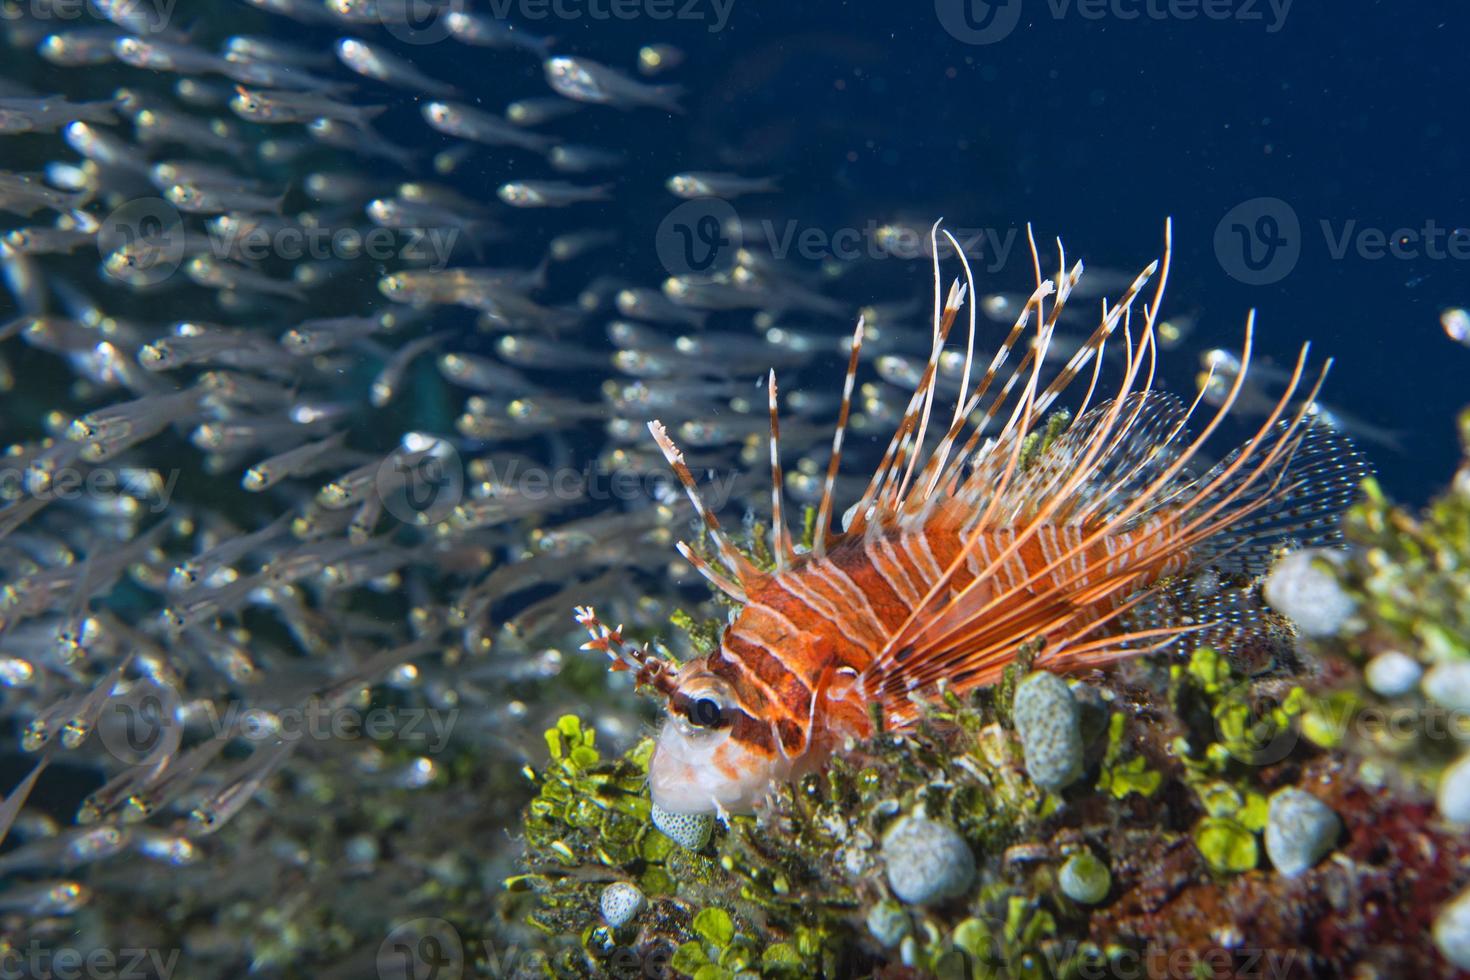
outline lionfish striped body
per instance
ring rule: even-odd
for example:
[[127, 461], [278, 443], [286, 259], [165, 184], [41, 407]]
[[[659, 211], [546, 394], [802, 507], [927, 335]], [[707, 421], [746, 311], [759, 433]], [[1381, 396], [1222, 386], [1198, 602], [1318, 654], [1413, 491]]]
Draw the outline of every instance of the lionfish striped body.
[[[915, 700], [945, 686], [958, 694], [995, 681], [1025, 643], [1040, 643], [1036, 665], [1061, 672], [1095, 667], [1193, 635], [1237, 625], [1223, 602], [1219, 620], [1199, 619], [1212, 604], [1203, 598], [1188, 603], [1195, 617], [1170, 616], [1170, 602], [1196, 569], [1258, 572], [1263, 558], [1282, 542], [1325, 543], [1366, 466], [1342, 436], [1309, 413], [1323, 377], [1303, 393], [1307, 350], [1304, 346], [1285, 392], [1249, 441], [1201, 476], [1187, 467], [1232, 407], [1246, 371], [1196, 437], [1185, 428], [1198, 406], [1151, 389], [1156, 353], [1154, 330], [1170, 260], [1167, 233], [1164, 257], [1141, 274], [1052, 381], [1042, 386], [1042, 369], [1058, 316], [1081, 275], [1081, 264], [1043, 281], [1033, 242], [1037, 287], [1009, 334], [971, 389], [976, 307], [971, 301], [964, 378], [946, 429], [931, 431], [938, 361], [973, 282], [952, 285], [942, 306], [936, 257], [933, 342], [926, 370], [874, 476], [840, 532], [831, 530], [833, 493], [864, 331], [858, 321], [813, 546], [798, 554], [784, 525], [775, 377], [769, 378], [774, 570], [760, 570], [734, 548], [702, 501], [679, 451], [656, 421], [649, 427], [704, 521], [724, 569], [713, 568], [685, 544], [679, 549], [715, 586], [743, 604], [712, 654], [678, 666], [627, 646], [588, 609], [578, 610], [597, 647], [667, 699], [668, 714], [649, 774], [656, 803], [674, 812], [749, 811], [775, 781], [818, 766], [844, 738], [869, 734], [875, 705], [886, 726], [901, 727], [917, 715]], [[1090, 382], [1077, 417], [1043, 447], [1040, 421], [1053, 401], [1091, 365]], [[1111, 397], [1097, 397], [1103, 348], [1120, 334], [1125, 348], [1123, 379]], [[1133, 305], [1163, 263], [1156, 291], [1135, 326]], [[1019, 341], [1032, 330], [1035, 338], [1008, 376], [1002, 370]], [[1254, 323], [1248, 320], [1242, 364], [1249, 364]]]

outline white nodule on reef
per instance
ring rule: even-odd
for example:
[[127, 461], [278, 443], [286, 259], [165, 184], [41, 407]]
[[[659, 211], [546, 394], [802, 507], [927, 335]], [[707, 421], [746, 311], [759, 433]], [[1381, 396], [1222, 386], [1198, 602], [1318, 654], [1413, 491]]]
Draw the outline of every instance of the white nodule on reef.
[[1312, 794], [1295, 787], [1286, 787], [1273, 794], [1269, 802], [1265, 841], [1267, 854], [1278, 872], [1285, 877], [1296, 877], [1311, 867], [1332, 848], [1340, 832], [1341, 821], [1333, 810]]
[[1425, 673], [1421, 681], [1421, 690], [1428, 699], [1451, 711], [1470, 712], [1470, 662], [1460, 661], [1444, 661], [1436, 664]]
[[1325, 562], [1338, 566], [1344, 563], [1345, 557], [1341, 552], [1328, 549], [1314, 548], [1290, 553], [1273, 566], [1264, 586], [1264, 595], [1271, 607], [1291, 619], [1303, 634], [1312, 637], [1325, 637], [1337, 634], [1356, 608], [1355, 600], [1341, 587], [1334, 575], [1318, 563]]
[[1067, 897], [1081, 904], [1097, 904], [1106, 897], [1111, 887], [1111, 875], [1108, 866], [1089, 851], [1081, 851], [1069, 857], [1060, 870], [1058, 877], [1058, 883], [1061, 890]]
[[976, 868], [974, 857], [964, 839], [951, 827], [918, 815], [902, 816], [885, 832], [881, 847], [890, 886], [898, 899], [910, 904], [926, 904], [963, 894], [973, 882]]
[[1366, 684], [1371, 691], [1383, 697], [1396, 697], [1409, 693], [1418, 683], [1424, 670], [1417, 660], [1400, 651], [1391, 650], [1374, 656], [1365, 667], [1364, 675]]
[[651, 808], [651, 820], [655, 827], [676, 843], [690, 851], [700, 851], [709, 840], [713, 829], [713, 816], [702, 813], [676, 813], [665, 810], [655, 802]]
[[1436, 946], [1445, 959], [1461, 970], [1470, 970], [1470, 889], [1459, 895], [1442, 908], [1433, 923], [1432, 934]]
[[1437, 810], [1444, 819], [1458, 824], [1470, 824], [1470, 754], [1465, 754], [1445, 769], [1442, 773], [1436, 795]]
[[1081, 732], [1079, 707], [1068, 684], [1057, 675], [1044, 671], [1038, 671], [1029, 675], [1018, 685], [1013, 702], [1012, 717], [1024, 749], [1026, 770], [1034, 782], [1048, 791], [1059, 791], [1082, 775], [1084, 750]]
[[615, 882], [604, 889], [600, 897], [600, 909], [603, 917], [609, 926], [618, 928], [633, 920], [646, 904], [645, 895], [634, 885], [627, 882]]

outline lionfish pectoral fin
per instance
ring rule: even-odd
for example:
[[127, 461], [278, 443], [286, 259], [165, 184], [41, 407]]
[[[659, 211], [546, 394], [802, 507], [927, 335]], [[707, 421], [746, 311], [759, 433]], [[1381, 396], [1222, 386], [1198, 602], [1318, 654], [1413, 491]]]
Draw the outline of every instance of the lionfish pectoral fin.
[[[1262, 504], [1209, 539], [1209, 555], [1225, 569], [1253, 576], [1264, 573], [1282, 546], [1303, 547], [1331, 546], [1341, 542], [1340, 516], [1358, 494], [1363, 481], [1373, 475], [1373, 467], [1345, 433], [1317, 417], [1308, 417], [1292, 433], [1289, 419], [1278, 423], [1273, 438], [1295, 440], [1295, 446], [1263, 468], [1232, 504], [1235, 509]], [[1228, 474], [1211, 496], [1195, 505], [1201, 507], [1234, 491], [1248, 477], [1248, 472], [1231, 468], [1237, 459], [1252, 449], [1248, 444], [1235, 450], [1201, 478], [1201, 484], [1210, 484], [1216, 474]]]
[[[1138, 588], [1141, 572], [1121, 570], [1111, 575], [1089, 578], [1084, 587], [1069, 591], [1066, 586], [1033, 594], [1019, 588], [996, 598], [973, 592], [961, 593], [935, 612], [915, 637], [880, 660], [864, 679], [865, 688], [887, 705], [912, 693], [937, 690], [939, 683], [959, 695], [996, 682], [1029, 644], [1037, 644], [1035, 665], [1060, 672], [1099, 668], [1120, 659], [1162, 649], [1203, 628], [1199, 624], [1174, 621], [1134, 623], [1130, 616], [1152, 598], [1149, 590]], [[1120, 595], [1113, 609], [1100, 613], [1086, 601], [1095, 593]]]
[[1277, 423], [1271, 440], [1290, 440], [1285, 450], [1267, 465], [1253, 470], [1235, 464], [1258, 449], [1254, 444], [1242, 445], [1198, 480], [1203, 485], [1219, 484], [1192, 507], [1204, 511], [1216, 500], [1230, 498], [1230, 512], [1243, 515], [1212, 534], [1195, 548], [1189, 570], [1154, 591], [1129, 619], [1130, 627], [1143, 628], [1184, 621], [1198, 626], [1186, 639], [1186, 648], [1208, 645], [1223, 650], [1272, 650], [1283, 645], [1282, 628], [1271, 618], [1256, 585], [1282, 551], [1307, 547], [1330, 547], [1342, 543], [1340, 518], [1373, 470], [1367, 459], [1344, 433], [1318, 418], [1308, 417], [1295, 427], [1290, 419]]

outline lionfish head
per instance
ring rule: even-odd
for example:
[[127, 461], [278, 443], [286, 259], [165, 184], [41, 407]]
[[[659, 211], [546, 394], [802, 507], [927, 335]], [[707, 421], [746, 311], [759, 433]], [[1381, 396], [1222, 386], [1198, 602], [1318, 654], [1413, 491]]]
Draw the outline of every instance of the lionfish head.
[[612, 657], [613, 669], [631, 671], [639, 687], [653, 692], [665, 702], [667, 713], [648, 772], [653, 801], [670, 813], [749, 812], [774, 781], [791, 775], [788, 753], [775, 751], [774, 726], [759, 717], [769, 713], [764, 705], [741, 702], [730, 682], [712, 670], [708, 656], [679, 665], [655, 655], [645, 647], [635, 648], [624, 642], [621, 627], [614, 629], [602, 624], [591, 607], [576, 607], [576, 620], [588, 630], [592, 638], [583, 648], [602, 651]]
[[736, 699], [729, 683], [709, 670], [704, 658], [687, 663], [679, 671], [649, 770], [649, 780], [653, 801], [661, 808], [672, 813], [751, 812], [773, 783], [790, 776], [790, 766], [779, 752], [770, 750], [769, 725], [752, 716]]

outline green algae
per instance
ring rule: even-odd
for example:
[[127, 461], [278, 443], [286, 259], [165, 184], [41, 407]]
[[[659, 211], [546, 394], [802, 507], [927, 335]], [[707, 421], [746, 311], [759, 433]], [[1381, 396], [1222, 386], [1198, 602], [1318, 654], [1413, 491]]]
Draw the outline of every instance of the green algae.
[[1163, 781], [1162, 773], [1149, 768], [1147, 759], [1141, 755], [1134, 755], [1124, 758], [1126, 719], [1120, 712], [1109, 715], [1107, 735], [1107, 745], [1095, 789], [1120, 800], [1133, 793], [1149, 798], [1156, 793]]
[[[1391, 641], [1426, 662], [1470, 658], [1470, 461], [1467, 457], [1451, 487], [1417, 516], [1389, 501], [1374, 480], [1367, 483], [1364, 498], [1345, 514], [1344, 534], [1362, 550], [1343, 574], [1344, 586], [1359, 599], [1363, 622], [1353, 639], [1360, 652]], [[1464, 452], [1470, 458], [1470, 409], [1459, 416], [1458, 426]]]
[[1193, 792], [1201, 813], [1190, 834], [1209, 868], [1217, 873], [1238, 874], [1257, 867], [1260, 851], [1258, 836], [1266, 829], [1266, 796], [1256, 785], [1261, 766], [1281, 761], [1298, 746], [1293, 722], [1304, 712], [1308, 699], [1302, 687], [1294, 685], [1279, 704], [1262, 706], [1252, 683], [1236, 676], [1227, 659], [1211, 648], [1203, 647], [1194, 652], [1187, 663], [1171, 667], [1171, 702], [1179, 712], [1207, 711], [1214, 737], [1192, 742], [1181, 735], [1171, 746], [1181, 765], [1177, 778]]
[[[529, 773], [539, 791], [525, 813], [526, 872], [506, 880], [508, 892], [535, 895], [528, 921], [549, 937], [575, 935], [581, 938], [579, 953], [558, 963], [583, 975], [596, 975], [615, 942], [633, 943], [643, 957], [665, 949], [674, 970], [697, 978], [836, 975], [857, 963], [876, 961], [877, 944], [862, 930], [862, 909], [884, 898], [877, 844], [892, 816], [919, 806], [989, 852], [1001, 850], [1055, 805], [1024, 777], [1014, 736], [966, 705], [941, 705], [909, 735], [883, 734], [833, 759], [825, 771], [777, 788], [766, 813], [729, 818], [703, 853], [689, 854], [653, 828], [643, 784], [653, 746], [646, 738], [621, 758], [603, 759], [591, 731], [570, 715], [546, 733], [550, 760], [543, 771]], [[596, 910], [599, 891], [611, 880], [631, 880], [647, 894], [649, 905], [614, 936]], [[917, 956], [934, 963], [953, 948], [952, 928], [924, 916]]]
[[[837, 753], [822, 771], [776, 787], [760, 815], [728, 817], [702, 852], [688, 853], [653, 828], [644, 782], [654, 743], [646, 738], [620, 758], [602, 758], [592, 732], [570, 715], [546, 733], [550, 760], [543, 771], [529, 773], [538, 789], [526, 817], [527, 872], [507, 880], [508, 888], [537, 898], [527, 920], [548, 936], [579, 936], [579, 945], [556, 964], [579, 975], [597, 975], [611, 950], [627, 945], [641, 957], [664, 956], [677, 975], [714, 980], [752, 976], [861, 975], [886, 963], [902, 963], [939, 976], [1071, 976], [1087, 968], [1102, 968], [1125, 947], [1107, 949], [1087, 941], [1088, 908], [1065, 895], [1058, 882], [1061, 867], [1086, 868], [1090, 882], [1112, 880], [1107, 847], [1064, 831], [1059, 847], [1046, 843], [1065, 815], [1137, 799], [1146, 807], [1183, 790], [1193, 801], [1194, 821], [1179, 828], [1196, 846], [1203, 866], [1220, 875], [1240, 874], [1258, 866], [1266, 809], [1258, 754], [1291, 727], [1308, 702], [1297, 690], [1261, 714], [1250, 682], [1235, 675], [1225, 658], [1207, 648], [1168, 668], [1157, 702], [1196, 722], [1170, 744], [1163, 759], [1142, 750], [1148, 730], [1085, 683], [1076, 685], [1098, 738], [1086, 766], [1091, 778], [1059, 793], [1047, 792], [1027, 778], [1020, 741], [1005, 710], [1005, 690], [1025, 674], [1033, 651], [1028, 650], [997, 685], [964, 699], [945, 691], [906, 732], [880, 732]], [[896, 817], [915, 811], [955, 828], [980, 859], [980, 875], [968, 894], [930, 908], [897, 904], [886, 886], [879, 842]], [[601, 922], [597, 901], [601, 888], [614, 879], [634, 882], [649, 899], [633, 922], [616, 931]], [[908, 922], [876, 937], [867, 924], [885, 908]], [[1007, 855], [1034, 853], [1041, 859], [1016, 866]]]
[[[1347, 561], [1333, 570], [1342, 589], [1356, 601], [1357, 611], [1339, 637], [1316, 642], [1311, 648], [1318, 658], [1346, 660], [1359, 670], [1379, 654], [1403, 654], [1426, 668], [1470, 662], [1470, 409], [1461, 412], [1457, 424], [1465, 457], [1449, 486], [1418, 513], [1391, 502], [1374, 480], [1366, 481], [1362, 498], [1344, 514], [1344, 533], [1351, 547]], [[1358, 759], [1363, 779], [1393, 784], [1410, 798], [1427, 796], [1463, 748], [1464, 730], [1457, 704], [1439, 704], [1417, 683], [1397, 695], [1370, 692], [1357, 671], [1342, 677], [1309, 700], [1300, 720], [1300, 733], [1318, 747]]]
[[[1082, 962], [1105, 962], [1103, 949], [1077, 946], [1078, 906], [1057, 889], [1055, 870], [1023, 880], [1004, 872], [1000, 856], [1039, 834], [1063, 801], [1026, 778], [1015, 730], [1000, 719], [998, 690], [990, 689], [965, 700], [949, 694], [929, 706], [911, 731], [881, 733], [836, 755], [822, 772], [779, 787], [759, 817], [735, 816], [719, 827], [704, 853], [688, 855], [652, 827], [642, 785], [653, 746], [646, 738], [620, 759], [602, 759], [591, 732], [569, 716], [547, 733], [550, 760], [545, 770], [531, 774], [539, 790], [526, 815], [527, 872], [507, 880], [509, 890], [536, 895], [528, 920], [548, 936], [580, 936], [580, 949], [556, 963], [581, 975], [597, 975], [610, 948], [626, 942], [646, 958], [663, 950], [676, 974], [699, 977], [858, 975], [885, 962], [901, 962], [943, 976], [1043, 976], [1072, 974]], [[894, 902], [885, 886], [878, 844], [894, 817], [917, 809], [955, 828], [986, 862], [971, 894], [933, 908], [908, 908]], [[1114, 712], [1106, 725], [1109, 735], [1104, 766], [1117, 786], [1129, 785], [1145, 797], [1157, 791], [1164, 776], [1125, 750], [1124, 717]], [[650, 899], [642, 914], [615, 935], [600, 921], [596, 901], [609, 880], [633, 880]], [[885, 949], [866, 927], [869, 913], [886, 902], [913, 922], [894, 949]], [[1108, 874], [1105, 860], [1089, 855], [1095, 873]], [[1069, 856], [1058, 852], [1055, 868]]]

